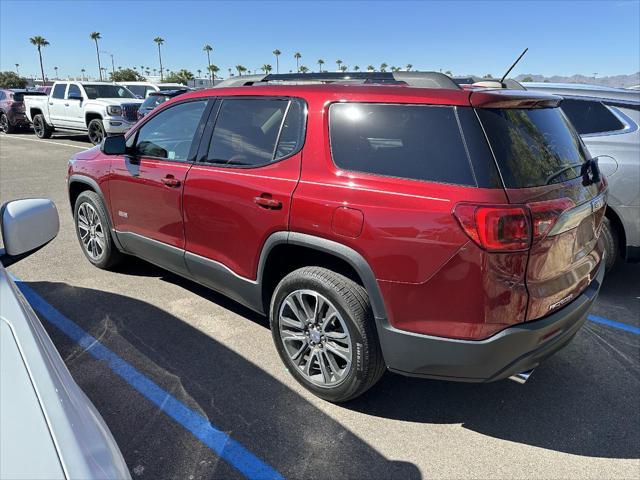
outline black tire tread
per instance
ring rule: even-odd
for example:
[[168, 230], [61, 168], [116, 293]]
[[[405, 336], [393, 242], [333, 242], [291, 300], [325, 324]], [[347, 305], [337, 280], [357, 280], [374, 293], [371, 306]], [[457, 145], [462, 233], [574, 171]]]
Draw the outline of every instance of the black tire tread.
[[[319, 395], [323, 398], [337, 403], [348, 401], [361, 395], [377, 383], [387, 369], [385, 364], [380, 347], [374, 319], [369, 298], [365, 289], [354, 281], [340, 274], [326, 268], [314, 266], [307, 266], [296, 270], [287, 275], [283, 280], [314, 279], [339, 296], [345, 301], [349, 310], [351, 320], [355, 322], [357, 328], [363, 338], [363, 357], [369, 360], [364, 362], [362, 374], [358, 382], [354, 382], [350, 390], [339, 398], [331, 398], [327, 396]], [[273, 304], [278, 288], [273, 294], [271, 312], [274, 312]], [[277, 331], [277, 322], [274, 327]]]
[[[79, 235], [77, 231], [76, 220], [78, 208], [81, 203], [88, 201], [94, 206], [100, 217], [105, 229], [105, 240], [108, 244], [108, 252], [106, 257], [102, 262], [98, 263], [87, 257], [92, 264], [99, 268], [108, 270], [116, 266], [123, 260], [124, 256], [117, 248], [112, 239], [109, 218], [108, 214], [99, 195], [91, 190], [86, 190], [79, 195], [74, 206], [74, 228], [76, 228], [76, 233], [80, 242]], [[80, 246], [86, 257], [83, 244]]]

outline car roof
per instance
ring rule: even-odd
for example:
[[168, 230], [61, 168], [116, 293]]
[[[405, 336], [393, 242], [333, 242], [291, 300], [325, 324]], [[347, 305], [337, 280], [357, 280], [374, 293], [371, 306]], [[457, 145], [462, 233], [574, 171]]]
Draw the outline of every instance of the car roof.
[[629, 89], [616, 88], [604, 86], [584, 84], [556, 83], [528, 82], [522, 84], [528, 90], [532, 90], [543, 91], [564, 96], [585, 97], [600, 99], [611, 99], [621, 101], [640, 102], [640, 92]]
[[414, 87], [403, 85], [329, 83], [327, 84], [262, 84], [251, 86], [229, 87], [218, 87], [188, 92], [180, 96], [181, 100], [207, 97], [250, 96], [267, 96], [298, 97], [307, 100], [319, 100], [325, 102], [338, 102], [342, 101], [384, 103], [415, 104], [426, 104], [481, 107], [491, 105], [514, 107], [516, 102], [528, 101], [527, 106], [534, 106], [532, 102], [540, 104], [547, 101], [547, 106], [558, 103], [562, 98], [539, 92], [527, 92], [523, 90], [491, 89], [478, 89], [474, 90]]
[[191, 90], [186, 88], [180, 89], [181, 88], [177, 88], [174, 90], [163, 90], [151, 92], [149, 92], [148, 96], [166, 96], [171, 97], [176, 96], [182, 94], [186, 92], [190, 92]]

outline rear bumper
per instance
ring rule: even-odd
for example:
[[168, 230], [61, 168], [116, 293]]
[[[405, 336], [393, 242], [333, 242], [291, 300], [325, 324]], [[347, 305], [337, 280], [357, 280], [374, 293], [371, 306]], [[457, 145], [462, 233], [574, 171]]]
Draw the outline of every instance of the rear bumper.
[[387, 324], [379, 327], [379, 335], [385, 361], [389, 369], [404, 375], [469, 382], [488, 382], [503, 379], [515, 374], [535, 368], [544, 360], [568, 344], [585, 321], [593, 303], [597, 297], [604, 274], [604, 262], [601, 262], [598, 272], [586, 290], [572, 302], [560, 310], [544, 318], [524, 323], [505, 329], [489, 338], [479, 341], [471, 341], [429, 336], [398, 330]]

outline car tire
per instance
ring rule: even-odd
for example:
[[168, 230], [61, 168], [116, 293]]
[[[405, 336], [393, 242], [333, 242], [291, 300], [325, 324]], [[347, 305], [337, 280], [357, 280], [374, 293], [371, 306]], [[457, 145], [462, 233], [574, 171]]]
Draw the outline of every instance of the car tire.
[[102, 119], [97, 118], [90, 121], [88, 125], [88, 135], [90, 142], [94, 145], [99, 145], [106, 136]]
[[605, 252], [605, 271], [608, 272], [613, 268], [619, 257], [619, 239], [617, 230], [613, 226], [610, 220], [605, 217], [603, 221], [601, 236]]
[[37, 137], [41, 139], [47, 139], [51, 137], [53, 130], [47, 123], [43, 114], [37, 114], [33, 119], [33, 125], [34, 131]]
[[74, 224], [79, 243], [86, 258], [95, 266], [102, 269], [112, 268], [122, 261], [123, 255], [117, 248], [112, 239], [108, 215], [100, 197], [94, 191], [84, 191], [77, 198], [74, 209]]
[[290, 273], [280, 281], [272, 297], [270, 308], [270, 325], [275, 346], [286, 367], [300, 384], [319, 397], [335, 403], [348, 401], [364, 393], [380, 379], [386, 369], [378, 339], [372, 310], [366, 290], [351, 279], [330, 270], [319, 267], [304, 267]]
[[12, 125], [11, 124], [7, 116], [4, 112], [0, 112], [0, 131], [5, 132], [3, 133], [9, 134], [13, 133], [16, 131], [16, 127]]

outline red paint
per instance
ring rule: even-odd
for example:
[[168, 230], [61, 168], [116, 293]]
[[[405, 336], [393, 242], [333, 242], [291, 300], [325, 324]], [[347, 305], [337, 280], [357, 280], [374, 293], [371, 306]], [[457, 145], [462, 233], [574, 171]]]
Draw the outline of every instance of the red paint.
[[[470, 96], [474, 96], [477, 105], [522, 99], [496, 93], [375, 86], [310, 85], [249, 87], [196, 91], [181, 96], [178, 100], [206, 97], [288, 95], [305, 99], [309, 110], [303, 151], [291, 158], [260, 168], [228, 168], [143, 159], [136, 176], [123, 158], [78, 154], [68, 173], [84, 173], [96, 179], [108, 196], [110, 213], [116, 228], [148, 236], [218, 262], [240, 276], [255, 280], [262, 246], [271, 232], [291, 230], [337, 241], [359, 252], [372, 268], [380, 287], [391, 325], [409, 331], [447, 337], [481, 340], [510, 325], [546, 315], [551, 304], [585, 289], [601, 258], [599, 247], [575, 262], [573, 255], [579, 228], [550, 239], [538, 237], [531, 247], [528, 203], [567, 198], [579, 205], [593, 196], [595, 187], [579, 188], [577, 181], [523, 190], [486, 189], [416, 181], [343, 171], [335, 167], [329, 149], [327, 111], [333, 101], [353, 101], [436, 104], [470, 106]], [[510, 212], [527, 218], [509, 226], [507, 242], [519, 242], [515, 249], [502, 248], [499, 238], [478, 230], [477, 224], [461, 225], [453, 212], [457, 204], [474, 204], [474, 209], [500, 205], [499, 210], [482, 210], [499, 216]], [[135, 129], [177, 101], [171, 99], [149, 114]], [[170, 174], [182, 184], [176, 188], [168, 186], [161, 180]], [[484, 216], [481, 221], [491, 223], [496, 217]], [[128, 212], [127, 220], [117, 215], [120, 210]]]

